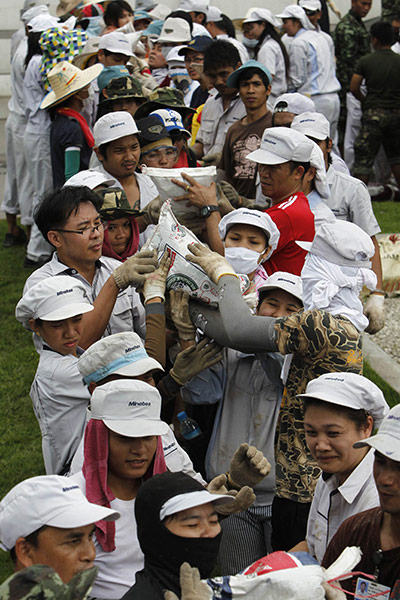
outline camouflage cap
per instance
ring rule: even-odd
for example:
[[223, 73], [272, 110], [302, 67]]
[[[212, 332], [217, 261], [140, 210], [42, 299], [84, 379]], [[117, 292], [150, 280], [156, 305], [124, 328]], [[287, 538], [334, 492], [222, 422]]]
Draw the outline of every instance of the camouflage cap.
[[88, 597], [97, 574], [97, 568], [95, 567], [79, 572], [73, 577], [69, 583], [63, 583], [59, 575], [50, 567], [42, 565], [34, 565], [16, 573], [10, 577], [0, 585], [0, 600], [84, 600]]
[[138, 216], [142, 214], [139, 210], [131, 208], [128, 201], [125, 191], [120, 188], [116, 187], [96, 191], [97, 195], [101, 198], [102, 204], [99, 212], [102, 218], [106, 220], [111, 220], [127, 216]]
[[183, 92], [177, 89], [169, 87], [163, 87], [155, 90], [150, 94], [147, 101], [136, 111], [135, 116], [136, 119], [140, 119], [148, 116], [151, 112], [160, 108], [172, 108], [181, 114], [183, 119], [187, 118], [193, 114], [196, 110], [185, 105]]
[[113, 79], [103, 88], [102, 92], [104, 96], [100, 103], [125, 98], [145, 98], [145, 97], [141, 83], [131, 75], [124, 76]]

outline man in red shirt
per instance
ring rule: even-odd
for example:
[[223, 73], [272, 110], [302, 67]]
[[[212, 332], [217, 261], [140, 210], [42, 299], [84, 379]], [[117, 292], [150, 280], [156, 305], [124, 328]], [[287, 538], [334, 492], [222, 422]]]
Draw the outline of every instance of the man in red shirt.
[[300, 276], [306, 254], [297, 244], [295, 240], [312, 241], [315, 234], [313, 213], [311, 212], [307, 198], [301, 191], [303, 177], [309, 169], [313, 143], [301, 133], [285, 127], [267, 128], [263, 134], [260, 148], [248, 155], [247, 159], [252, 160], [259, 164], [258, 168], [263, 195], [271, 198], [272, 206], [266, 210], [280, 231], [280, 240], [277, 248], [267, 261], [263, 265], [269, 275], [277, 271], [286, 271]]

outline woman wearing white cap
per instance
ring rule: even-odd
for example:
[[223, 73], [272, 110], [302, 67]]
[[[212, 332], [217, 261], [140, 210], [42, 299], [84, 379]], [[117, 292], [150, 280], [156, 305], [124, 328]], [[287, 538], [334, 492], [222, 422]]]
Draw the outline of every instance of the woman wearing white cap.
[[243, 43], [251, 53], [253, 58], [267, 67], [271, 73], [273, 78], [271, 86], [271, 92], [268, 101], [269, 108], [272, 109], [276, 100], [279, 96], [287, 91], [287, 80], [289, 69], [289, 59], [287, 51], [276, 28], [279, 27], [279, 22], [273, 15], [269, 9], [263, 8], [251, 8], [242, 23], [243, 39]]
[[321, 562], [330, 541], [343, 521], [353, 515], [379, 505], [379, 498], [373, 476], [374, 451], [367, 447], [354, 448], [352, 444], [370, 437], [373, 429], [379, 426], [389, 409], [382, 392], [376, 385], [364, 377], [353, 373], [329, 373], [309, 382], [304, 394], [299, 395], [304, 404], [304, 425], [307, 444], [313, 456], [322, 470], [322, 474], [317, 483], [308, 521], [306, 542], [308, 551]]
[[217, 39], [222, 39], [230, 42], [236, 47], [240, 55], [240, 59], [243, 64], [249, 60], [249, 55], [247, 50], [242, 43], [237, 40], [234, 25], [230, 18], [226, 15], [216, 6], [209, 5], [207, 9], [206, 22], [206, 28], [212, 38]]
[[83, 434], [86, 420], [86, 411], [90, 395], [82, 381], [77, 365], [78, 357], [82, 353], [79, 343], [83, 330], [83, 314], [93, 310], [82, 283], [73, 278], [62, 275], [45, 279], [30, 288], [18, 303], [16, 309], [16, 319], [43, 339], [43, 345], [38, 366], [30, 392], [34, 410], [42, 432], [42, 451], [47, 474], [62, 474], [66, 472]]

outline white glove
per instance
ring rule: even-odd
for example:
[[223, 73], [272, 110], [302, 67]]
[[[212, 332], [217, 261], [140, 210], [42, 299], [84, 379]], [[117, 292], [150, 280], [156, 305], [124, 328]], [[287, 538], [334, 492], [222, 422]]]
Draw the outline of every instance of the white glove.
[[385, 314], [384, 305], [385, 295], [371, 293], [364, 307], [364, 312], [365, 316], [369, 319], [369, 324], [365, 331], [370, 334], [374, 334], [381, 330], [384, 326], [385, 322]]
[[145, 280], [143, 288], [143, 293], [145, 301], [146, 302], [154, 298], [161, 298], [164, 303], [165, 299], [166, 280], [170, 265], [171, 259], [166, 250], [160, 260], [158, 268], [152, 273], [145, 274]]
[[227, 274], [237, 276], [236, 272], [227, 260], [217, 252], [214, 252], [204, 245], [199, 243], [188, 244], [189, 254], [185, 256], [185, 259], [201, 267], [205, 273], [209, 276], [212, 281], [217, 284], [220, 277]]
[[[328, 582], [324, 582], [323, 581], [322, 586], [324, 588], [326, 600], [346, 600], [346, 596], [344, 592], [331, 586]], [[335, 582], [335, 586], [341, 587], [339, 582]]]

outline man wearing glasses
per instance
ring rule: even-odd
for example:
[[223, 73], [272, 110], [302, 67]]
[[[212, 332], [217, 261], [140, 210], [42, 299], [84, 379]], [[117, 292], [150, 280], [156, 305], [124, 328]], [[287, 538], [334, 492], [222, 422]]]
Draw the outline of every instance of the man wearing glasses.
[[[156, 260], [149, 251], [138, 253], [122, 264], [112, 258], [102, 257], [102, 248], [104, 232], [98, 209], [101, 202], [96, 194], [87, 187], [62, 187], [43, 201], [35, 217], [36, 222], [42, 234], [56, 250], [51, 260], [33, 273], [25, 283], [24, 292], [42, 279], [58, 275], [68, 275], [78, 279], [85, 285], [89, 299], [94, 306], [94, 310], [85, 317], [85, 328], [79, 345], [85, 349], [102, 337], [123, 331], [135, 331], [144, 338], [144, 329], [145, 313], [138, 294], [133, 286], [143, 285], [144, 274], [155, 270]], [[38, 337], [35, 344], [38, 350], [42, 347]]]

